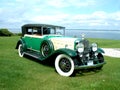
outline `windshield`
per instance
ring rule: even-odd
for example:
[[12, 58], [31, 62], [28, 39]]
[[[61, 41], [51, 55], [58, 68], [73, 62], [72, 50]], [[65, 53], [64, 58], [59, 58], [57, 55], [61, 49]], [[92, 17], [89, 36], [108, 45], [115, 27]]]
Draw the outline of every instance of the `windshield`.
[[54, 34], [61, 35], [65, 35], [65, 29], [61, 28], [57, 28], [55, 29], [51, 28], [50, 30], [50, 34]]

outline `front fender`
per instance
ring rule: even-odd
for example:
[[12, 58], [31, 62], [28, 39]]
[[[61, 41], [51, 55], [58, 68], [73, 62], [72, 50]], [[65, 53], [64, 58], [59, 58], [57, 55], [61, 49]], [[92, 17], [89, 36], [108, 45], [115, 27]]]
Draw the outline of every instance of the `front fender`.
[[77, 56], [77, 52], [73, 50], [65, 48], [62, 48], [55, 51], [55, 53], [61, 54], [65, 54], [71, 57], [73, 57]]
[[102, 48], [98, 48], [97, 51], [99, 53], [105, 53], [103, 49]]

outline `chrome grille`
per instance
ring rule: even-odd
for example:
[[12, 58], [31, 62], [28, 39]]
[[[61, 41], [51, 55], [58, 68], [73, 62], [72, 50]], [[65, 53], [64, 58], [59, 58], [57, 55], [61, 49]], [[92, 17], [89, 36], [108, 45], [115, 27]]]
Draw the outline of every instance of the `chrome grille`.
[[89, 41], [86, 39], [85, 39], [81, 41], [84, 45], [84, 53], [89, 53], [89, 47], [90, 49], [89, 45]]

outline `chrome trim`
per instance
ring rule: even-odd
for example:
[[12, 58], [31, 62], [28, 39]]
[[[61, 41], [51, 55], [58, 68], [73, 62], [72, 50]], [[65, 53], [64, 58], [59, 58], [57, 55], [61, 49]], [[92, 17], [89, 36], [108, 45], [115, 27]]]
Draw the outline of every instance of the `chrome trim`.
[[33, 51], [39, 52], [41, 51], [30, 48], [26, 48]]
[[95, 64], [90, 66], [86, 65], [80, 65], [82, 66], [75, 65], [75, 69], [84, 69], [95, 68], [99, 67], [107, 63], [105, 62], [97, 64]]

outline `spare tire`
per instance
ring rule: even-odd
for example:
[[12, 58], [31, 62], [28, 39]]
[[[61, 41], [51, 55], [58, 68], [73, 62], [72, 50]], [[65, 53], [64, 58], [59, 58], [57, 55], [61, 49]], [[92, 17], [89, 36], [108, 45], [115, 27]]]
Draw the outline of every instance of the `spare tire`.
[[54, 47], [51, 41], [49, 40], [44, 40], [41, 45], [40, 50], [41, 53], [43, 57], [47, 57], [48, 56], [53, 52], [54, 48]]

